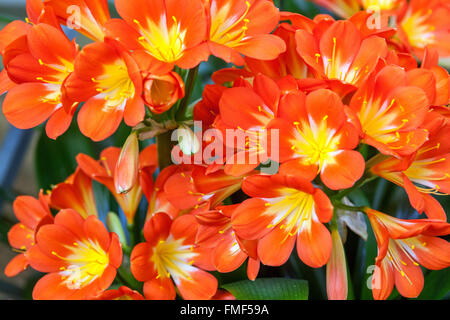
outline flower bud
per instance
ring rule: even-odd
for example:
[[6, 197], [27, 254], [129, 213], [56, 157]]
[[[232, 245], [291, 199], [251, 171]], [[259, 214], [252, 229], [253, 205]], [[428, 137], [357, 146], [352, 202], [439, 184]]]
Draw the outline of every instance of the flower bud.
[[178, 100], [184, 97], [185, 93], [185, 87], [182, 78], [175, 72], [171, 72], [163, 76], [151, 75], [146, 78], [144, 82], [144, 100], [152, 112], [159, 114], [164, 112], [171, 108]]
[[120, 243], [123, 245], [127, 245], [126, 235], [119, 218], [117, 214], [113, 212], [109, 212], [107, 215], [106, 220], [106, 224], [109, 231], [116, 233], [119, 238]]
[[200, 142], [198, 138], [192, 129], [185, 125], [180, 125], [178, 129], [176, 130], [177, 136], [178, 144], [180, 148], [185, 155], [192, 155], [198, 152], [200, 148]]
[[118, 160], [116, 166], [114, 174], [114, 183], [116, 192], [121, 194], [126, 193], [132, 189], [137, 182], [138, 177], [139, 155], [139, 144], [137, 134], [134, 132], [129, 135], [122, 149]]
[[327, 264], [326, 269], [326, 281], [328, 300], [346, 300], [347, 298], [348, 291], [347, 274], [347, 270], [345, 254], [342, 242], [337, 228], [331, 231], [332, 241], [332, 251], [331, 256]]

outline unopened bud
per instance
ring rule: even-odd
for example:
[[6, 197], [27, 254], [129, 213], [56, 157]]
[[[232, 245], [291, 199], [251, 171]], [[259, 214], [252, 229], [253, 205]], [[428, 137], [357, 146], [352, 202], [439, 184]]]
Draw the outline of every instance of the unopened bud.
[[125, 233], [119, 218], [117, 214], [113, 212], [109, 212], [107, 215], [106, 220], [106, 224], [109, 231], [116, 233], [119, 238], [120, 243], [122, 243], [122, 245], [127, 245], [127, 242]]
[[198, 152], [200, 148], [200, 143], [197, 137], [190, 127], [184, 125], [180, 125], [180, 127], [176, 130], [177, 138], [179, 145], [180, 148], [185, 155], [190, 155], [194, 154]]
[[127, 139], [122, 149], [118, 160], [116, 166], [114, 176], [114, 183], [116, 192], [121, 194], [126, 193], [132, 189], [137, 182], [138, 178], [139, 154], [139, 144], [137, 134], [134, 132], [132, 132]]
[[328, 300], [346, 300], [348, 291], [347, 274], [347, 270], [346, 259], [344, 249], [338, 230], [334, 229], [331, 233], [332, 239], [332, 250], [331, 255], [326, 267], [326, 281]]

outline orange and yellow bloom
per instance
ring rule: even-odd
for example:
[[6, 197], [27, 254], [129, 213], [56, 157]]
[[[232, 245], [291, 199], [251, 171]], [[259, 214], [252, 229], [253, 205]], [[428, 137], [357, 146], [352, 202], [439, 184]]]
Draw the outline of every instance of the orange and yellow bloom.
[[296, 242], [299, 257], [306, 264], [312, 267], [322, 267], [328, 260], [331, 253], [332, 243], [330, 233], [323, 223], [327, 222], [331, 219], [333, 208], [330, 201], [323, 191], [314, 187], [311, 183], [296, 176], [289, 176], [278, 174], [273, 176], [257, 175], [246, 178], [243, 183], [242, 190], [252, 198], [244, 201], [232, 214], [232, 226], [238, 236], [247, 240], [259, 240], [257, 250], [258, 256], [263, 264], [274, 266], [279, 266], [288, 260]]
[[94, 216], [90, 216], [85, 220], [77, 213], [70, 209], [60, 211], [56, 216], [53, 224], [45, 225], [40, 228], [36, 236], [36, 245], [26, 252], [26, 256], [31, 266], [35, 269], [48, 274], [40, 279], [33, 290], [33, 298], [46, 300], [61, 299], [87, 299], [95, 296], [109, 287], [115, 278], [116, 272], [122, 261], [122, 251], [120, 243], [116, 234], [108, 232], [100, 220]]
[[376, 236], [378, 245], [378, 255], [376, 259], [376, 267], [372, 280], [372, 291], [375, 299], [387, 299], [393, 289], [394, 284], [401, 295], [408, 298], [416, 298], [422, 290], [424, 283], [423, 273], [419, 265], [432, 270], [439, 270], [450, 266], [450, 244], [445, 240], [438, 237], [449, 233], [450, 225], [444, 221], [423, 219], [419, 220], [404, 220], [392, 217], [371, 209], [365, 209], [368, 215]]
[[199, 251], [194, 244], [196, 231], [198, 226], [193, 215], [185, 215], [173, 220], [165, 213], [158, 213], [146, 222], [144, 229], [144, 235], [146, 242], [138, 244], [133, 250], [131, 257], [131, 270], [136, 279], [144, 282], [144, 294], [147, 299], [165, 300], [176, 299], [175, 285], [183, 298], [199, 300], [210, 299], [217, 291], [217, 279], [197, 266], [208, 267], [208, 251], [203, 250]]

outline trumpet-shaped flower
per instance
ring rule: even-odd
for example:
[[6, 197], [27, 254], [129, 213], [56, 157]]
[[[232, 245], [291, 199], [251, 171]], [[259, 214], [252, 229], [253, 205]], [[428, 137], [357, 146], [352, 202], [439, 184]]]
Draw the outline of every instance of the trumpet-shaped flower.
[[106, 27], [108, 36], [121, 42], [129, 49], [134, 51], [134, 55], [141, 63], [142, 69], [159, 75], [169, 73], [175, 65], [184, 69], [189, 69], [195, 67], [202, 61], [206, 61], [209, 56], [209, 50], [206, 43], [207, 23], [205, 8], [201, 0], [185, 0], [181, 6], [178, 0], [156, 0], [152, 1], [138, 0], [131, 2], [127, 0], [116, 0], [115, 4], [119, 15], [125, 20], [114, 19], [107, 23]]
[[131, 271], [136, 279], [144, 282], [144, 294], [147, 299], [158, 300], [170, 300], [176, 298], [175, 285], [184, 299], [204, 300], [209, 299], [216, 293], [218, 284], [216, 278], [202, 269], [209, 266], [210, 252], [206, 250], [199, 250], [195, 244], [195, 237], [198, 227], [194, 215], [184, 215], [172, 221], [166, 213], [157, 213], [151, 219], [147, 221], [144, 227], [144, 235], [146, 242], [138, 244], [133, 250], [131, 256]]
[[400, 66], [386, 66], [377, 73], [372, 74], [364, 83], [351, 99], [350, 107], [355, 113], [360, 122], [364, 142], [375, 147], [384, 154], [391, 155], [398, 157], [408, 155], [414, 152], [426, 141], [428, 134], [426, 130], [420, 128], [429, 106], [429, 101], [424, 91], [416, 86], [408, 85], [406, 73]]
[[253, 198], [244, 201], [232, 214], [232, 226], [238, 237], [247, 240], [259, 240], [257, 248], [258, 257], [263, 264], [274, 266], [282, 265], [289, 257], [297, 241], [297, 253], [303, 262], [312, 267], [320, 267], [326, 264], [331, 254], [332, 244], [330, 233], [323, 223], [328, 222], [332, 216], [333, 208], [330, 201], [323, 191], [314, 187], [310, 182], [297, 176], [292, 176], [277, 174], [272, 176], [260, 175], [251, 176], [245, 179], [242, 186], [243, 191]]
[[404, 14], [399, 22], [399, 36], [402, 41], [409, 46], [418, 57], [422, 59], [424, 54], [424, 50], [428, 47], [436, 49], [439, 53], [441, 57], [450, 57], [450, 36], [449, 32], [450, 24], [448, 17], [450, 14], [450, 7], [446, 1], [436, 0], [411, 0]]
[[372, 290], [374, 298], [378, 300], [387, 299], [395, 286], [401, 295], [408, 298], [413, 298], [418, 296], [422, 290], [424, 282], [423, 274], [419, 264], [428, 269], [435, 270], [443, 269], [450, 266], [450, 243], [438, 237], [450, 233], [450, 224], [443, 221], [426, 219], [414, 220], [405, 220], [396, 218], [368, 208], [366, 212], [372, 225], [378, 244], [378, 255], [376, 259], [376, 267], [372, 280]]
[[[8, 91], [3, 104], [3, 112], [7, 120], [16, 127], [23, 129], [33, 128], [49, 119], [46, 125], [47, 135], [51, 138], [55, 138], [65, 132], [69, 126], [77, 104], [71, 102], [65, 97], [63, 84], [74, 69], [74, 61], [78, 51], [78, 46], [64, 35], [61, 30], [47, 24], [40, 23], [29, 28], [22, 25], [19, 29], [24, 28], [29, 30], [18, 31], [26, 34], [11, 42], [4, 48], [3, 53], [4, 64], [8, 74], [8, 78], [17, 84]], [[17, 32], [17, 28], [1, 30], [6, 33]], [[8, 36], [4, 37], [8, 40]]]
[[114, 133], [123, 119], [130, 126], [135, 126], [145, 118], [145, 106], [141, 96], [142, 90], [142, 79], [137, 64], [125, 51], [110, 43], [97, 42], [86, 46], [77, 57], [75, 63], [75, 71], [65, 84], [68, 97], [77, 102], [86, 101], [78, 115], [78, 122], [81, 132], [95, 141], [104, 140]]
[[57, 184], [50, 192], [50, 203], [52, 207], [58, 210], [67, 209], [72, 209], [76, 211], [84, 218], [88, 217], [90, 215], [98, 216], [98, 215], [91, 178], [78, 167], [74, 174], [67, 178], [65, 182]]
[[11, 277], [15, 276], [26, 269], [29, 264], [25, 254], [30, 248], [36, 244], [35, 236], [40, 227], [46, 224], [53, 223], [53, 219], [47, 202], [41, 191], [38, 200], [30, 196], [18, 196], [13, 203], [14, 214], [20, 222], [13, 226], [8, 233], [8, 240], [11, 246], [19, 252], [19, 255], [15, 256], [8, 264], [5, 269], [6, 276]]
[[306, 96], [300, 92], [289, 94], [280, 102], [279, 111], [279, 117], [271, 122], [268, 127], [269, 132], [275, 129], [280, 131], [280, 152], [281, 172], [297, 175], [311, 181], [319, 174], [325, 185], [332, 189], [341, 189], [350, 187], [363, 175], [365, 164], [364, 159], [360, 153], [351, 149], [356, 147], [359, 141], [358, 132], [355, 127], [348, 122], [343, 105], [338, 95], [327, 89], [319, 89]]
[[248, 258], [247, 271], [248, 278], [254, 281], [259, 271], [260, 263], [257, 254], [257, 240], [243, 240], [238, 237], [232, 227], [231, 218], [234, 211], [239, 204], [227, 206], [219, 206], [212, 210], [208, 210], [194, 214], [199, 224], [199, 227], [196, 238], [196, 242], [199, 246], [213, 249], [213, 259], [214, 267], [221, 273], [231, 272], [239, 268]]
[[33, 298], [38, 300], [71, 299], [76, 300], [93, 298], [110, 286], [115, 278], [117, 269], [122, 261], [122, 251], [119, 239], [115, 233], [109, 233], [101, 221], [94, 216], [90, 216], [84, 220], [78, 213], [70, 209], [66, 209], [59, 212], [56, 216], [53, 224], [42, 226], [36, 236], [36, 245], [26, 252], [27, 260], [33, 268], [42, 272], [49, 273], [38, 281], [33, 290]]
[[253, 58], [261, 60], [272, 60], [278, 57], [279, 54], [285, 51], [286, 46], [282, 39], [274, 35], [270, 34], [278, 24], [279, 18], [279, 13], [272, 1], [264, 0], [207, 0], [206, 5], [210, 19], [209, 36], [209, 47], [213, 55], [221, 58], [227, 62], [231, 62], [237, 65], [244, 65], [244, 60], [240, 54]]
[[333, 90], [343, 96], [359, 87], [361, 84], [375, 68], [380, 58], [384, 58], [387, 53], [387, 45], [385, 39], [375, 35], [364, 35], [351, 20], [346, 21], [335, 21], [326, 28], [320, 27], [317, 32], [312, 33], [301, 29], [296, 32], [297, 50], [299, 54], [311, 68], [315, 70], [319, 78], [326, 79]]
[[[442, 124], [430, 132], [430, 138], [410, 157], [406, 159], [389, 158], [377, 164], [371, 168], [372, 172], [406, 189], [411, 205], [420, 213], [425, 211], [428, 217], [434, 219], [440, 219], [446, 221], [447, 217], [442, 207], [437, 200], [432, 197], [432, 195], [443, 195], [450, 194], [450, 176], [449, 172], [450, 164], [450, 145], [447, 138], [450, 133], [450, 125], [444, 120]], [[427, 123], [432, 123], [432, 117], [431, 115], [425, 119]]]

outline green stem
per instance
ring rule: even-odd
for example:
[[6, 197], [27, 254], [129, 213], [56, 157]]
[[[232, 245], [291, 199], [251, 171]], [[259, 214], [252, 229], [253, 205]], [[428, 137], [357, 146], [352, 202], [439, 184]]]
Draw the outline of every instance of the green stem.
[[160, 170], [164, 169], [172, 164], [171, 156], [171, 152], [174, 145], [174, 143], [171, 139], [172, 134], [172, 130], [167, 131], [161, 134], [156, 137], [157, 143], [158, 158], [158, 162]]
[[139, 284], [123, 267], [119, 267], [117, 270], [117, 275], [121, 282], [125, 285], [132, 289], [137, 290], [139, 289]]
[[353, 191], [359, 188], [360, 188], [367, 183], [379, 177], [374, 175], [369, 171], [366, 171], [365, 173], [360, 180], [357, 181], [353, 187], [343, 190], [342, 190], [336, 194], [333, 198], [333, 199], [338, 200], [342, 199]]
[[333, 205], [336, 209], [337, 208], [350, 211], [359, 212], [365, 212], [365, 207], [351, 206], [346, 205], [341, 203], [337, 201], [333, 201]]
[[179, 107], [176, 117], [177, 120], [183, 120], [185, 117], [186, 112], [189, 105], [189, 102], [193, 93], [199, 70], [199, 64], [198, 66], [194, 68], [189, 70], [185, 86], [185, 96], [182, 100]]

